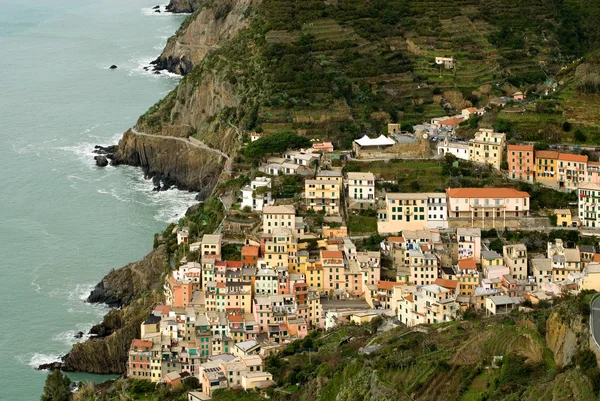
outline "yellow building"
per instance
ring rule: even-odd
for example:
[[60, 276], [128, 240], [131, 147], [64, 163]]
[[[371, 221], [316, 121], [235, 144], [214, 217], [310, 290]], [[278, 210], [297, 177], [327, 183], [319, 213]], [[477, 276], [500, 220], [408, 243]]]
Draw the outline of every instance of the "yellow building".
[[502, 162], [506, 136], [504, 133], [496, 133], [491, 129], [481, 129], [475, 134], [475, 138], [469, 141], [469, 160], [478, 163], [489, 164], [498, 170], [500, 170]]
[[307, 208], [316, 211], [322, 211], [329, 215], [334, 215], [339, 214], [341, 184], [337, 179], [320, 177], [320, 179], [308, 180], [305, 181], [305, 195]]
[[428, 204], [429, 194], [425, 193], [386, 193], [385, 209], [378, 211], [378, 233], [397, 233], [406, 230], [420, 230], [428, 228]]
[[265, 246], [264, 251], [265, 252], [264, 257], [265, 263], [270, 267], [288, 267], [290, 260], [294, 261], [297, 254], [297, 242], [292, 235], [290, 229], [279, 229], [270, 234], [263, 234], [263, 237]]
[[584, 275], [578, 286], [578, 290], [589, 290], [600, 291], [600, 264], [596, 262], [590, 262], [583, 270]]
[[558, 172], [557, 168], [558, 152], [554, 151], [535, 151], [535, 181], [548, 185], [554, 186], [558, 185]]
[[573, 221], [572, 215], [570, 210], [568, 209], [555, 209], [554, 212], [557, 218], [556, 226], [559, 227], [576, 227], [577, 223]]
[[313, 287], [319, 291], [323, 291], [324, 287], [323, 274], [323, 270], [321, 262], [308, 262], [306, 270], [304, 273], [309, 287]]

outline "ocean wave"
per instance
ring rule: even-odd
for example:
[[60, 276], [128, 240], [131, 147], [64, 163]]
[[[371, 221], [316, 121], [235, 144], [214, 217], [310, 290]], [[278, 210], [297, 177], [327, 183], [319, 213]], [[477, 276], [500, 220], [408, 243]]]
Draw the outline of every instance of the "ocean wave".
[[[94, 324], [95, 323], [88, 323], [86, 324], [80, 324], [76, 325], [76, 329], [66, 331], [56, 334], [53, 338], [54, 341], [60, 342], [67, 345], [67, 346], [71, 346], [77, 343], [86, 341], [92, 336], [88, 333]], [[83, 333], [80, 338], [75, 338], [79, 333]]]
[[159, 5], [159, 9], [160, 13], [154, 12], [156, 11], [155, 9], [150, 7], [146, 7], [141, 9], [141, 13], [146, 16], [167, 16], [178, 15], [173, 13], [166, 10], [166, 5]]
[[39, 366], [43, 364], [47, 364], [61, 361], [61, 354], [50, 354], [34, 353], [33, 355], [29, 354], [24, 358], [29, 361], [25, 362], [20, 358], [22, 363], [27, 363], [31, 367], [35, 369], [39, 367]]
[[139, 58], [135, 58], [128, 60], [136, 66], [131, 69], [128, 74], [130, 76], [142, 76], [153, 77], [159, 79], [169, 78], [170, 79], [179, 79], [182, 77], [180, 75], [172, 73], [166, 70], [154, 71], [153, 66], [151, 62], [156, 59], [157, 56], [147, 56]]

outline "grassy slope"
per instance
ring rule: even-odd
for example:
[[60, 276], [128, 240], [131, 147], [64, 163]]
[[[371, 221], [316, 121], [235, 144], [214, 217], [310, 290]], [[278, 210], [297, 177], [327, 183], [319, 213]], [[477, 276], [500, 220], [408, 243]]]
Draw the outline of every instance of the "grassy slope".
[[[385, 1], [341, 0], [337, 1], [309, 0], [298, 2], [290, 0], [263, 0], [256, 10], [252, 25], [211, 55], [183, 80], [181, 84], [193, 84], [216, 72], [235, 87], [241, 105], [234, 110], [223, 110], [213, 117], [222, 124], [211, 124], [209, 129], [217, 132], [232, 121], [247, 129], [262, 128], [266, 134], [292, 130], [307, 136], [332, 138], [337, 146], [348, 147], [353, 139], [365, 133], [380, 132], [390, 120], [412, 123], [446, 113], [435, 94], [453, 94], [455, 108], [468, 101], [485, 103], [489, 97], [501, 94], [496, 83], [510, 82], [523, 88], [532, 88], [546, 79], [546, 71], [551, 74], [568, 61], [597, 45], [598, 29], [584, 16], [597, 14], [597, 6], [591, 1], [560, 0], [506, 1], [457, 0]], [[168, 124], [175, 98], [170, 97], [142, 118]], [[440, 71], [433, 62], [436, 55], [453, 55], [457, 61], [456, 70]], [[569, 42], [573, 36], [579, 38], [576, 46]], [[483, 84], [494, 84], [474, 94]], [[204, 132], [204, 137], [210, 141], [211, 134]]]

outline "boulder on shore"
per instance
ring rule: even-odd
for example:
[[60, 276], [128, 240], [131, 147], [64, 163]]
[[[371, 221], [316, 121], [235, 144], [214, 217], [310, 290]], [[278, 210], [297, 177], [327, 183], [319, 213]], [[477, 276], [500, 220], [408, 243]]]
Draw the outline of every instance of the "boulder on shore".
[[155, 10], [160, 9], [160, 5], [157, 5], [152, 8]]
[[114, 64], [110, 66], [109, 69], [113, 70], [118, 68], [116, 64], [115, 66]]
[[94, 159], [96, 161], [96, 165], [99, 167], [105, 167], [109, 164], [108, 160], [106, 156], [95, 156]]

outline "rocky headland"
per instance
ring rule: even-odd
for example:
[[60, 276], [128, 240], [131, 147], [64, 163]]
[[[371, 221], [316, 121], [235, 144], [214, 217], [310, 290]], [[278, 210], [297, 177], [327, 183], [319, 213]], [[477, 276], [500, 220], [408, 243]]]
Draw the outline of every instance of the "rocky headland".
[[162, 280], [168, 265], [164, 245], [161, 245], [150, 253], [142, 260], [111, 271], [97, 285], [88, 298], [88, 302], [97, 303], [104, 303], [115, 308], [105, 315], [102, 322], [92, 327], [89, 333], [91, 337], [85, 341], [74, 345], [71, 351], [58, 362], [41, 365], [38, 369], [60, 369], [66, 371], [73, 371], [106, 374], [120, 374], [124, 372], [127, 359], [127, 353], [132, 340], [140, 335], [140, 324], [144, 321], [155, 304], [162, 301]]

